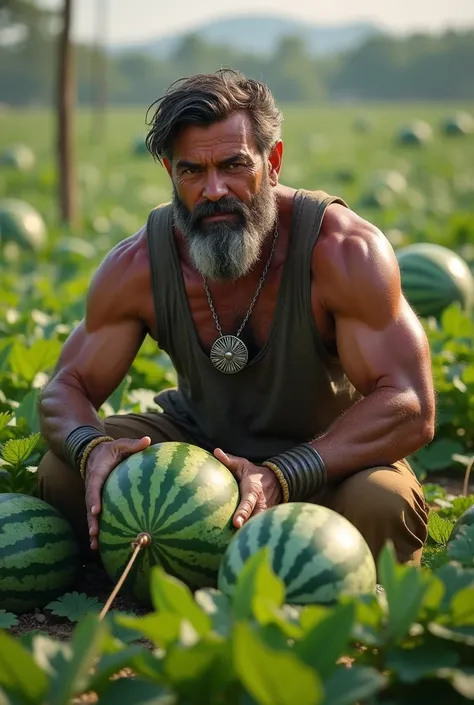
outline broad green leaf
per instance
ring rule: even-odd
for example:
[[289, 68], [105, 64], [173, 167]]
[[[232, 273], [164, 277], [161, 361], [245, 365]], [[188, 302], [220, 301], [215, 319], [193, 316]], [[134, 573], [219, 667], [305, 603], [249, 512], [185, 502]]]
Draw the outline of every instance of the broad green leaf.
[[112, 681], [109, 687], [100, 698], [100, 705], [118, 705], [118, 703], [123, 703], [127, 705], [158, 705], [178, 705], [178, 701], [177, 696], [170, 693], [167, 689], [144, 680], [138, 679], [122, 678]]
[[447, 644], [439, 641], [432, 643], [425, 643], [413, 648], [401, 649], [403, 648], [396, 648], [388, 652], [386, 658], [386, 665], [388, 669], [393, 670], [398, 678], [402, 681], [408, 683], [413, 683], [426, 677], [432, 677], [439, 668], [446, 667], [453, 667], [457, 665], [459, 661], [459, 654]]
[[137, 645], [133, 645], [110, 654], [103, 654], [94, 669], [94, 673], [88, 678], [87, 689], [98, 693], [107, 690], [111, 676], [119, 672], [126, 667], [131, 667], [134, 659], [145, 651], [145, 647]]
[[9, 629], [14, 626], [18, 623], [18, 619], [15, 614], [8, 612], [4, 609], [0, 609], [0, 629]]
[[234, 592], [232, 604], [234, 613], [237, 619], [248, 619], [254, 615], [253, 605], [255, 598], [261, 598], [276, 607], [281, 607], [285, 597], [285, 587], [283, 582], [273, 571], [271, 566], [269, 549], [265, 547], [253, 554], [246, 562], [241, 572]]
[[40, 391], [37, 389], [31, 389], [24, 397], [18, 408], [15, 410], [15, 416], [17, 420], [24, 419], [28, 426], [29, 431], [34, 434], [39, 432], [40, 428], [38, 410], [38, 402]]
[[368, 646], [375, 647], [380, 646], [383, 642], [382, 627], [382, 623], [384, 615], [378, 599], [375, 597], [368, 598], [365, 596], [356, 601], [356, 610], [355, 619], [353, 623], [353, 638]]
[[129, 388], [132, 381], [132, 377], [127, 374], [119, 385], [109, 397], [106, 402], [112, 407], [114, 413], [117, 414], [122, 408], [124, 398]]
[[165, 613], [153, 612], [143, 617], [135, 617], [117, 616], [116, 619], [117, 624], [127, 628], [135, 630], [156, 644], [160, 648], [167, 648], [172, 644], [180, 640], [182, 619], [178, 614], [169, 612]]
[[379, 561], [379, 568], [382, 584], [385, 590], [388, 609], [388, 639], [392, 642], [396, 642], [404, 637], [419, 614], [428, 585], [429, 581], [425, 575], [415, 566], [401, 565], [397, 563], [394, 554], [393, 548], [386, 545], [381, 553]]
[[[176, 646], [170, 648], [164, 660], [164, 670], [170, 682], [178, 692], [191, 695], [199, 702], [199, 691], [203, 691], [209, 695], [217, 683], [212, 683], [211, 672], [216, 661], [221, 665], [221, 656], [223, 652], [222, 643], [201, 641], [190, 648], [185, 649]], [[222, 674], [225, 678], [232, 674], [228, 673]]]
[[91, 614], [84, 619], [75, 629], [72, 635], [70, 653], [69, 658], [62, 658], [57, 661], [58, 670], [51, 680], [47, 701], [49, 705], [64, 705], [74, 696], [88, 689], [88, 679], [90, 671], [99, 653], [106, 630], [106, 624], [99, 622], [97, 615]]
[[451, 609], [452, 625], [457, 626], [474, 625], [474, 585], [463, 589], [456, 593], [451, 602]]
[[0, 687], [17, 694], [32, 703], [42, 703], [48, 687], [48, 681], [47, 676], [35, 662], [32, 655], [11, 636], [4, 632], [0, 631]]
[[234, 667], [245, 688], [260, 705], [319, 705], [323, 699], [323, 689], [318, 674], [303, 663], [292, 653], [273, 650], [263, 644], [247, 623], [242, 622], [236, 624], [233, 635], [234, 657]]
[[13, 342], [0, 349], [0, 373], [5, 372], [9, 364], [11, 355], [13, 348]]
[[435, 543], [441, 546], [446, 546], [453, 528], [454, 522], [439, 516], [437, 512], [433, 511], [429, 514], [428, 525], [428, 531], [430, 539]]
[[456, 561], [457, 561], [467, 568], [474, 567], [474, 525], [463, 525], [459, 530], [455, 537], [449, 543], [447, 547], [447, 552], [450, 559]]
[[164, 613], [170, 613], [178, 615], [190, 623], [199, 635], [203, 636], [210, 631], [212, 627], [210, 618], [199, 606], [195, 601], [190, 590], [180, 581], [174, 577], [165, 573], [161, 567], [155, 566], [152, 571], [150, 587], [153, 606], [157, 612]]
[[342, 654], [350, 639], [355, 613], [355, 605], [350, 603], [333, 607], [325, 619], [318, 623], [299, 640], [295, 643], [294, 652], [307, 665], [317, 670], [321, 677], [325, 679], [335, 667], [337, 660]]
[[54, 615], [67, 618], [72, 622], [77, 622], [87, 615], [91, 612], [99, 612], [103, 605], [94, 597], [90, 597], [85, 594], [74, 591], [67, 593], [57, 600], [51, 602], [46, 605], [46, 609], [51, 610]]
[[222, 636], [228, 636], [230, 632], [233, 623], [232, 618], [231, 604], [230, 599], [219, 590], [212, 588], [203, 588], [196, 591], [194, 595], [196, 602], [211, 620], [213, 631]]
[[120, 617], [127, 617], [135, 618], [135, 613], [121, 612], [114, 610], [108, 612], [105, 619], [108, 624], [112, 636], [124, 643], [129, 643], [142, 638], [142, 634], [136, 630], [124, 627], [123, 625], [118, 623], [117, 618]]
[[474, 587], [474, 569], [464, 569], [460, 566], [451, 562], [439, 569], [436, 573], [437, 578], [441, 580], [445, 587], [445, 592], [440, 611], [444, 613], [449, 611], [452, 599], [456, 593], [469, 586]]
[[55, 339], [49, 340], [37, 340], [29, 348], [19, 342], [16, 342], [10, 355], [10, 365], [13, 373], [17, 375], [22, 380], [31, 383], [38, 372], [47, 372], [51, 370], [56, 363], [62, 348], [61, 342]]
[[9, 411], [7, 412], [1, 412], [0, 415], [0, 432], [2, 432], [7, 426], [13, 417], [13, 413]]
[[468, 339], [474, 337], [474, 325], [468, 316], [456, 305], [452, 305], [443, 311], [441, 318], [441, 324], [445, 334], [454, 338], [462, 338], [464, 337]]
[[354, 666], [347, 668], [343, 666], [339, 666], [332, 674], [330, 678], [324, 683], [325, 695], [322, 705], [355, 705], [363, 701], [368, 702], [371, 697], [375, 695], [383, 689], [387, 682], [387, 678], [373, 668], [362, 666]]
[[28, 460], [40, 439], [40, 433], [35, 433], [25, 438], [15, 439], [10, 439], [1, 447], [1, 454], [4, 461], [16, 467]]
[[442, 470], [452, 466], [453, 459], [453, 455], [463, 452], [463, 447], [459, 442], [446, 438], [437, 438], [431, 443], [420, 450], [417, 454], [417, 458], [428, 471]]

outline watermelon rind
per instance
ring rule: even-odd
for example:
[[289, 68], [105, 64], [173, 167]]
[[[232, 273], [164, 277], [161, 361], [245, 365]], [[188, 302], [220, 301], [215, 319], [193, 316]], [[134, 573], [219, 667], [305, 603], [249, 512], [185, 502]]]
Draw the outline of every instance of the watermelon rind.
[[268, 548], [273, 571], [284, 581], [286, 592], [285, 602], [292, 604], [325, 604], [334, 603], [342, 593], [350, 595], [374, 594], [376, 586], [376, 568], [373, 556], [366, 542], [356, 527], [341, 515], [326, 507], [306, 502], [290, 502], [270, 508], [252, 518], [239, 530], [230, 543], [219, 568], [218, 589], [232, 598], [240, 574], [247, 560], [264, 546]]
[[210, 453], [192, 444], [173, 442], [152, 445], [122, 461], [109, 476], [103, 488], [99, 536], [99, 549], [105, 570], [114, 582], [121, 576], [132, 554], [132, 543], [140, 533], [148, 533], [152, 540], [150, 545], [141, 551], [123, 586], [140, 601], [150, 602], [150, 574], [153, 566], [160, 565], [169, 574], [181, 580], [192, 589], [216, 587], [218, 570], [222, 556], [235, 531], [231, 522], [239, 501], [239, 491], [237, 483], [231, 472]]
[[42, 249], [46, 244], [47, 240], [47, 230], [44, 220], [39, 212], [27, 202], [13, 198], [0, 199], [0, 246], [8, 242], [13, 242], [25, 250], [38, 251]]
[[41, 499], [21, 493], [0, 493], [0, 607], [18, 614], [43, 607], [50, 601], [62, 595], [72, 587], [78, 575], [81, 563], [78, 542], [69, 523], [56, 509]]
[[474, 278], [465, 260], [452, 250], [443, 246], [433, 243], [415, 243], [396, 250], [396, 255], [400, 270], [402, 290], [407, 300], [419, 316], [424, 317], [432, 316], [438, 318], [446, 308], [456, 303], [465, 311], [469, 312], [474, 306]]

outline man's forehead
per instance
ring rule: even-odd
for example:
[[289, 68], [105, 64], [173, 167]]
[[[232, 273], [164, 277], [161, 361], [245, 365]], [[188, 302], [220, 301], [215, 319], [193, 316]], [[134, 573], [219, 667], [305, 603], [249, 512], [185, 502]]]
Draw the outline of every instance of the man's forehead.
[[190, 125], [183, 128], [176, 138], [173, 151], [175, 158], [179, 158], [191, 152], [198, 152], [211, 149], [221, 152], [231, 150], [232, 153], [252, 153], [256, 149], [251, 120], [247, 114], [242, 111], [221, 121], [208, 125]]

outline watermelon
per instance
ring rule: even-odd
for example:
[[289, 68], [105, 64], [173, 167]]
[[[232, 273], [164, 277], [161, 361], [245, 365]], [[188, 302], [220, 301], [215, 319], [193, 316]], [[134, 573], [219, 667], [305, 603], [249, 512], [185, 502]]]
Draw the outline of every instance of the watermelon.
[[433, 132], [431, 126], [423, 120], [416, 120], [401, 127], [397, 136], [397, 142], [402, 145], [409, 145], [422, 146], [431, 140]]
[[50, 601], [63, 594], [73, 586], [81, 565], [79, 547], [71, 526], [56, 509], [41, 499], [20, 493], [1, 493], [0, 498], [0, 607], [16, 613], [20, 613], [43, 607]]
[[99, 550], [105, 570], [115, 583], [120, 577], [132, 554], [131, 544], [141, 532], [149, 533], [152, 543], [141, 551], [124, 584], [125, 590], [131, 591], [138, 600], [149, 602], [150, 569], [155, 565], [161, 565], [167, 573], [180, 579], [192, 589], [216, 586], [219, 563], [234, 532], [232, 518], [239, 501], [238, 485], [230, 471], [211, 454], [191, 444], [175, 442], [165, 442], [152, 445], [122, 461], [109, 476], [103, 488], [99, 535]]
[[400, 269], [402, 288], [405, 296], [418, 315], [439, 317], [445, 309], [455, 302], [459, 303], [464, 310], [469, 311], [474, 303], [474, 278], [467, 264], [457, 253], [450, 249], [433, 243], [415, 243], [397, 250], [396, 254]]
[[463, 513], [456, 521], [450, 534], [449, 541], [453, 540], [459, 533], [460, 529], [464, 526], [469, 526], [474, 525], [474, 503], [466, 510]]
[[328, 508], [305, 502], [295, 502], [280, 505], [270, 508], [248, 520], [232, 539], [225, 553], [219, 570], [218, 589], [231, 598], [241, 570], [246, 560], [264, 546], [269, 547], [273, 571], [283, 580], [286, 590], [286, 602], [291, 604], [334, 603], [342, 593], [353, 595], [376, 593], [376, 568], [373, 556], [366, 542], [356, 527], [343, 516]]
[[41, 249], [46, 243], [47, 234], [45, 222], [39, 212], [31, 205], [23, 201], [12, 198], [9, 198], [0, 200], [0, 245], [7, 242], [14, 242], [21, 247], [35, 251]]
[[0, 166], [4, 166], [15, 169], [19, 171], [29, 171], [35, 166], [35, 156], [31, 148], [23, 144], [15, 144], [7, 147], [0, 153]]

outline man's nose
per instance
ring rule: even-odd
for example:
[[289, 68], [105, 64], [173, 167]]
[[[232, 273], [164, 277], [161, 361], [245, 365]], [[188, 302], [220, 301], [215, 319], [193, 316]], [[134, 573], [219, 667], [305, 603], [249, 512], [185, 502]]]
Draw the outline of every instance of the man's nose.
[[207, 175], [206, 183], [202, 194], [205, 199], [212, 201], [217, 201], [228, 195], [229, 191], [224, 179], [217, 171], [210, 171]]

